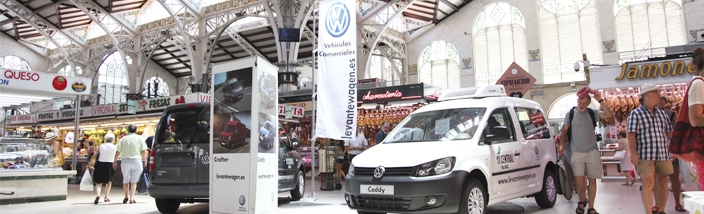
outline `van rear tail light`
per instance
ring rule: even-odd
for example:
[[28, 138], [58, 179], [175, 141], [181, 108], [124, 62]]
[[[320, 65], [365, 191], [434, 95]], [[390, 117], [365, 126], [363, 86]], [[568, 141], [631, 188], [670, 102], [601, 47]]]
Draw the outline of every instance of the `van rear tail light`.
[[149, 163], [149, 167], [150, 171], [154, 170], [155, 166], [155, 152], [156, 154], [155, 150], [153, 150], [150, 152]]

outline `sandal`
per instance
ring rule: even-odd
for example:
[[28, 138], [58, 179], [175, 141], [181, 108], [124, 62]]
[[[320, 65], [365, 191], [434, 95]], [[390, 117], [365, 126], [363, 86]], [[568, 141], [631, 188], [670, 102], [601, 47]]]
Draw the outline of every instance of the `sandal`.
[[127, 203], [129, 199], [128, 198], [124, 198], [123, 200], [123, 204], [126, 204]]
[[96, 197], [94, 201], [94, 204], [98, 204], [99, 202], [100, 197]]
[[675, 206], [675, 210], [679, 212], [686, 212], [686, 208], [685, 210], [684, 207], [680, 204], [679, 204]]
[[585, 202], [578, 202], [578, 206], [576, 210], [575, 209], [576, 214], [584, 214], [584, 209], [588, 203], [588, 201], [583, 201]]
[[112, 201], [108, 198], [105, 198], [104, 201], [105, 202], [109, 202]]
[[660, 207], [654, 206], [651, 208], [651, 212], [655, 214], [659, 213], [659, 208]]
[[589, 208], [587, 213], [590, 214], [600, 214], [593, 208]]
[[137, 202], [133, 199], [133, 200], [130, 201], [130, 204], [133, 204]]

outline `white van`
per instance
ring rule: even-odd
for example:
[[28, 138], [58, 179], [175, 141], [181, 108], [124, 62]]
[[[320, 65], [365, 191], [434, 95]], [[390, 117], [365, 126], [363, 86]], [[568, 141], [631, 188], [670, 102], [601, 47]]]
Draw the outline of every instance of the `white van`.
[[423, 107], [409, 115], [388, 135], [384, 141], [355, 157], [347, 175], [345, 199], [349, 207], [361, 213], [443, 213], [478, 214], [485, 213], [486, 206], [521, 197], [534, 197], [539, 207], [548, 208], [554, 205], [558, 194], [557, 180], [555, 175], [556, 149], [550, 130], [550, 126], [540, 105], [534, 101], [506, 96], [504, 86], [494, 85], [450, 90], [443, 94], [437, 103]]

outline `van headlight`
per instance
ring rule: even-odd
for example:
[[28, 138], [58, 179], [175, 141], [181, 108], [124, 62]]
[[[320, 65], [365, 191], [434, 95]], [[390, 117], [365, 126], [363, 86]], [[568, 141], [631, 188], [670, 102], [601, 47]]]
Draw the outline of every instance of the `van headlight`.
[[426, 163], [417, 166], [417, 170], [415, 171], [414, 176], [419, 177], [429, 176], [436, 175], [445, 174], [451, 172], [454, 166], [456, 158], [454, 157], [447, 157], [440, 159], [436, 160]]
[[347, 177], [351, 178], [354, 177], [354, 165], [350, 163], [349, 169], [348, 170]]

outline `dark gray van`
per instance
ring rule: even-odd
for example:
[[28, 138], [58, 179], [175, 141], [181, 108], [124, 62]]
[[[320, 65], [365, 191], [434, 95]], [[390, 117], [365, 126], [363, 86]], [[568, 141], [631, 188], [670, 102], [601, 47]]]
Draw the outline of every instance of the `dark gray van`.
[[[156, 130], [151, 152], [149, 165], [150, 169], [149, 176], [151, 183], [148, 189], [149, 195], [155, 199], [158, 210], [163, 213], [172, 213], [177, 211], [181, 203], [208, 202], [209, 194], [210, 132], [210, 103], [191, 103], [170, 106], [164, 110]], [[304, 195], [305, 175], [301, 157], [296, 150], [298, 146], [297, 142], [280, 145], [279, 152], [279, 192], [290, 191], [292, 200], [298, 200]]]

